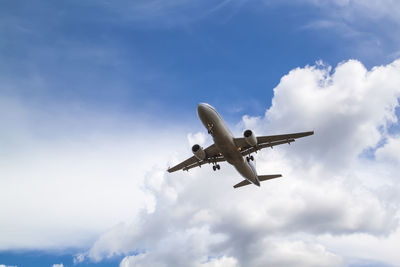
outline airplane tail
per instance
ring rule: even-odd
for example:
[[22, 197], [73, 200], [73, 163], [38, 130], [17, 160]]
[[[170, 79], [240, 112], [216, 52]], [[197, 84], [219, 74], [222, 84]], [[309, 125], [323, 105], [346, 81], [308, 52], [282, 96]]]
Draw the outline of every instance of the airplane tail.
[[280, 174], [276, 174], [272, 175], [262, 175], [258, 176], [258, 178], [260, 182], [263, 181], [272, 179], [282, 177], [282, 175]]
[[[258, 176], [258, 180], [261, 182], [262, 181], [268, 180], [281, 177], [283, 175], [279, 174], [276, 174], [272, 175], [262, 175]], [[243, 180], [243, 181], [233, 186], [235, 188], [241, 187], [244, 186], [251, 184], [252, 183], [247, 180]]]

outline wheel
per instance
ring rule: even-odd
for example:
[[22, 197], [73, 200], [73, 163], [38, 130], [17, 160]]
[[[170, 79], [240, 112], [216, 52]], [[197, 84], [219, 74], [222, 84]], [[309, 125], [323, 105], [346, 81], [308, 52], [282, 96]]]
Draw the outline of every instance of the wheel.
[[216, 167], [217, 166], [213, 165], [213, 170], [216, 171]]
[[216, 167], [219, 171], [220, 170], [220, 166], [221, 165], [217, 164]]
[[248, 157], [246, 157], [247, 162], [251, 161], [250, 160], [250, 158]]
[[252, 156], [250, 156], [250, 160], [253, 161], [254, 161], [254, 157]]

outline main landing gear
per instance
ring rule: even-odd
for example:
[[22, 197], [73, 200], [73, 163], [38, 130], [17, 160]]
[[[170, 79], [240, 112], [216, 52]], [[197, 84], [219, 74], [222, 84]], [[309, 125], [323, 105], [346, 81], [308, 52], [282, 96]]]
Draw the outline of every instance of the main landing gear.
[[251, 155], [246, 157], [247, 162], [249, 162], [251, 161], [249, 160], [254, 161], [254, 157]]
[[213, 169], [214, 171], [219, 170], [220, 170], [220, 165], [215, 163], [214, 162]]

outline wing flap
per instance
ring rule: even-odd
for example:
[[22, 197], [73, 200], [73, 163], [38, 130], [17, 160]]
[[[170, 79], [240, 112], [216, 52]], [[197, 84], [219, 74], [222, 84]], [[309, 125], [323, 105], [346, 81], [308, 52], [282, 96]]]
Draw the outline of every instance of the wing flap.
[[211, 163], [224, 162], [225, 160], [225, 158], [223, 157], [216, 157], [218, 158], [206, 159], [202, 161], [199, 161], [196, 163], [189, 165], [186, 166], [182, 168], [183, 171], [187, 171], [195, 167], [200, 167], [205, 164], [207, 163]]
[[241, 152], [243, 156], [253, 153], [264, 148], [270, 147], [272, 148], [275, 146], [288, 143], [289, 144], [296, 141], [294, 140], [296, 139], [289, 139], [289, 140], [273, 142], [261, 144], [254, 147], [250, 147], [246, 149]]
[[307, 136], [314, 134], [314, 131], [311, 131], [307, 132], [302, 132], [290, 134], [277, 135], [265, 136], [261, 136], [257, 137], [257, 145], [253, 147], [247, 144], [247, 143], [244, 137], [239, 138], [235, 138], [235, 143], [239, 150], [241, 150], [241, 154], [244, 156], [252, 153], [264, 148], [288, 143], [289, 144], [295, 141], [295, 139]]
[[198, 159], [194, 156], [190, 157], [190, 158], [171, 168], [168, 168], [168, 172], [174, 172], [182, 169], [186, 167], [197, 163], [198, 161]]
[[291, 139], [295, 139], [308, 136], [314, 134], [314, 131], [309, 131], [307, 132], [302, 132], [289, 134], [275, 135], [267, 136], [263, 136], [257, 137], [257, 141], [260, 145], [260, 143], [265, 143], [279, 141]]

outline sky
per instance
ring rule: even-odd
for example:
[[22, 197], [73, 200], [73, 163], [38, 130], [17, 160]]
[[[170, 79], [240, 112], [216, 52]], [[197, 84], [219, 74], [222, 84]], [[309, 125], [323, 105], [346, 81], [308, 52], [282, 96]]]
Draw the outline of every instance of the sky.
[[[260, 0], [187, 1], [183, 0], [51, 1], [16, 1], [0, 1], [0, 192], [0, 266], [118, 266], [122, 267], [141, 266], [399, 266], [400, 257], [396, 248], [400, 242], [400, 153], [400, 117], [400, 2], [389, 0], [377, 1], [363, 0], [300, 0], [292, 1]], [[258, 174], [283, 173], [282, 178], [262, 183], [260, 188], [250, 186], [234, 190], [232, 186], [242, 180], [228, 163], [222, 163], [220, 171], [214, 173], [209, 165], [189, 172], [166, 173], [167, 168], [191, 156], [190, 146], [197, 143], [205, 147], [213, 142], [196, 115], [196, 105], [201, 102], [210, 103], [218, 110], [236, 136], [242, 136], [244, 129], [252, 129], [257, 136], [313, 130], [315, 135], [255, 155]]]

